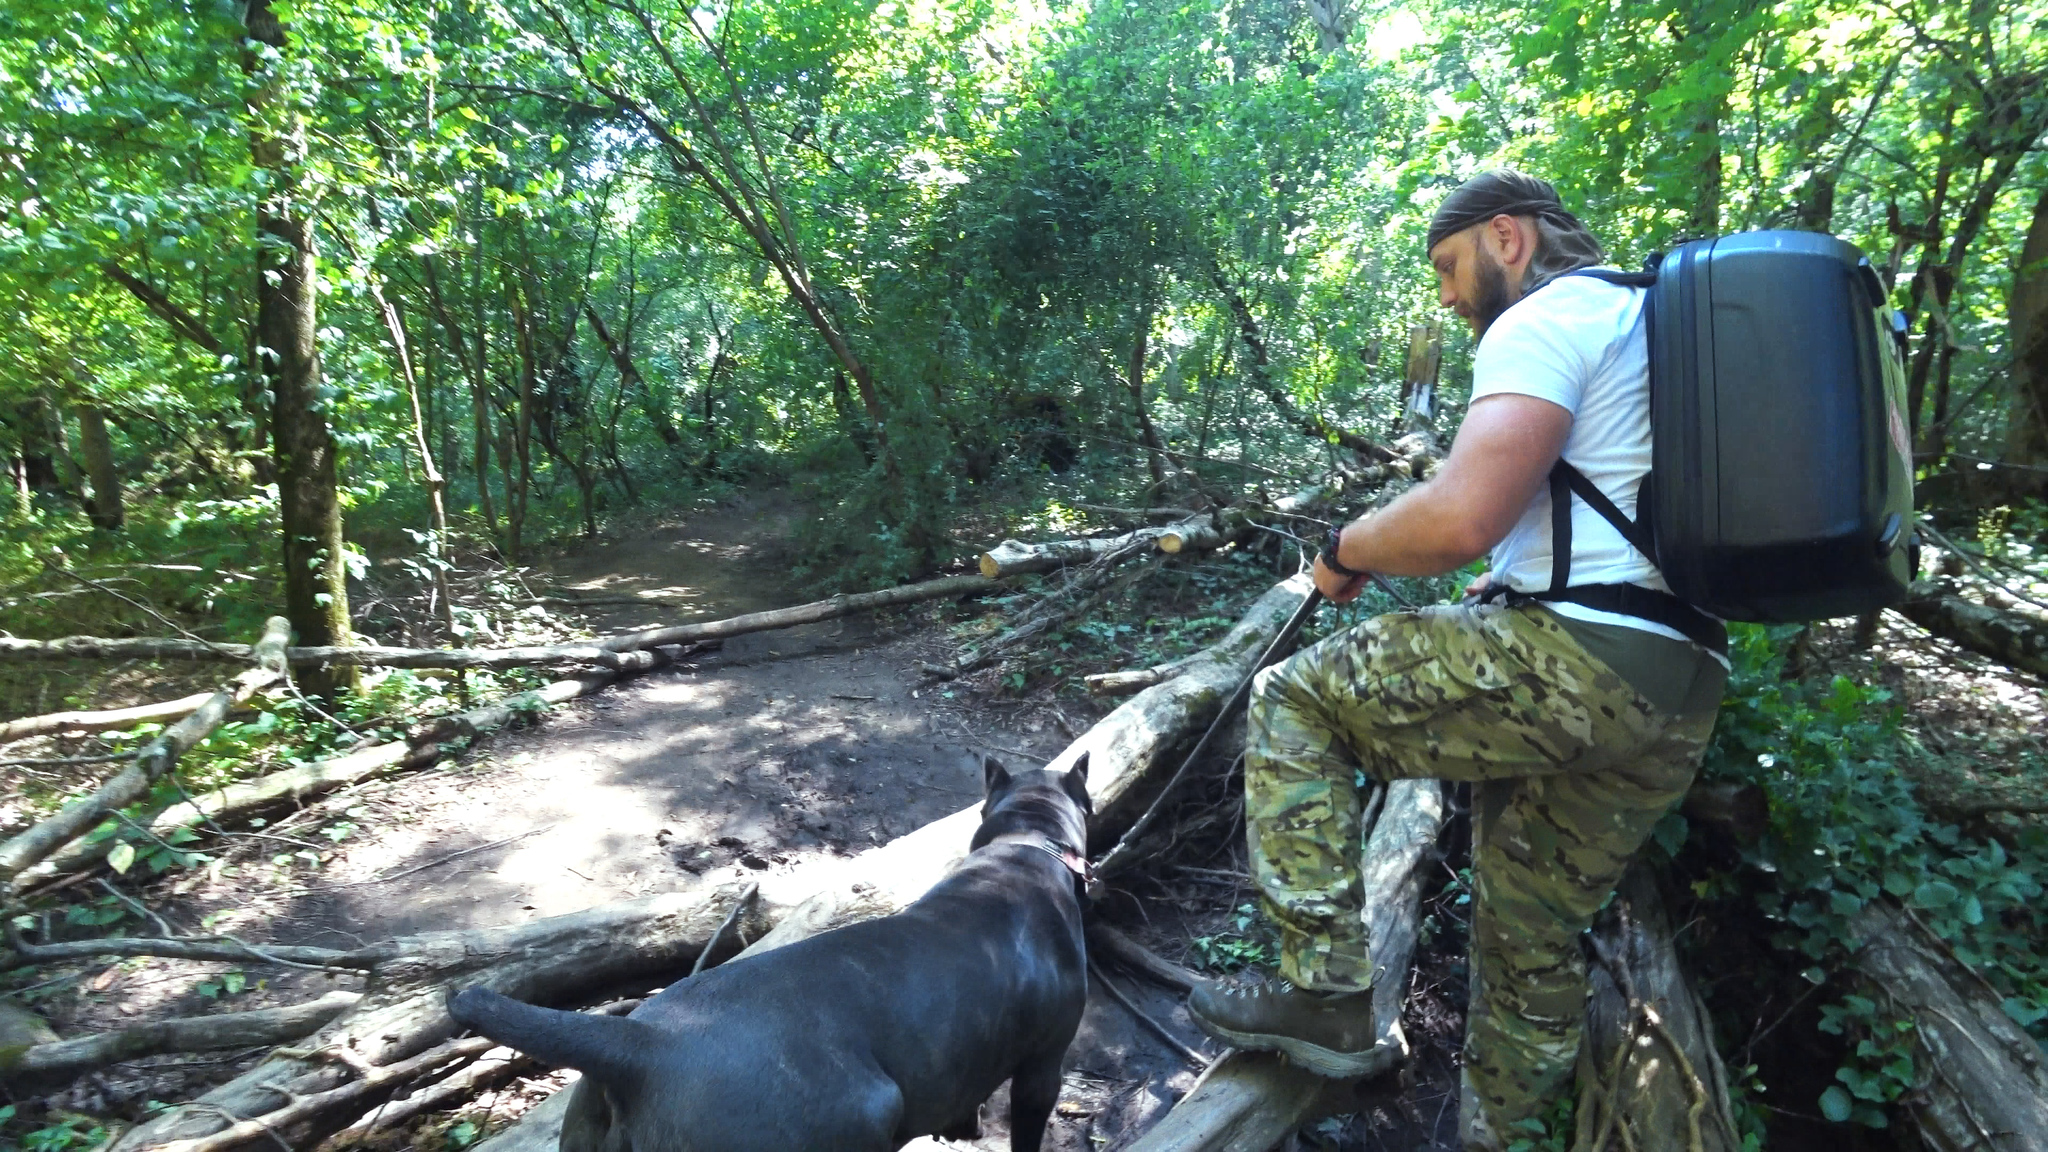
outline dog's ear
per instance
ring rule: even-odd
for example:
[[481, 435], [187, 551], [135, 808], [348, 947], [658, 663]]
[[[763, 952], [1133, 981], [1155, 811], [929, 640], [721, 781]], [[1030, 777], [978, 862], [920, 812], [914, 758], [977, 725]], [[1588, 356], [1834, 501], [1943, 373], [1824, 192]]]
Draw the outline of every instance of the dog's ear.
[[1062, 778], [1061, 785], [1064, 791], [1085, 811], [1092, 811], [1092, 803], [1087, 788], [1089, 753], [1084, 752]]
[[993, 800], [1010, 787], [1013, 779], [1007, 769], [994, 756], [984, 757], [984, 794], [986, 799]]

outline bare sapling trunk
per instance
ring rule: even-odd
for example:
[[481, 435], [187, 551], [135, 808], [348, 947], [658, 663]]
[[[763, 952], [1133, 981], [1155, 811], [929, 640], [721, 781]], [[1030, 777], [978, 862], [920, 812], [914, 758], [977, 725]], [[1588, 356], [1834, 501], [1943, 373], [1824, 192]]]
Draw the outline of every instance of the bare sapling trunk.
[[435, 460], [402, 318], [373, 275], [371, 279], [371, 292], [394, 349], [408, 397], [411, 413], [415, 447], [421, 459], [423, 482], [429, 496], [430, 526], [428, 558], [436, 599], [436, 606], [445, 638], [454, 639], [456, 630], [452, 592], [448, 578], [449, 534], [445, 503], [445, 480]]

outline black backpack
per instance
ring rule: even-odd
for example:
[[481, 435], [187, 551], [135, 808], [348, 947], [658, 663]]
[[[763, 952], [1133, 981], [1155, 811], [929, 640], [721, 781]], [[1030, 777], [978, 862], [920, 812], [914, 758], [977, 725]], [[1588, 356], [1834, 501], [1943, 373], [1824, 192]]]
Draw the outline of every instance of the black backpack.
[[[1552, 587], [1528, 598], [1568, 601], [1666, 623], [1709, 647], [1725, 648], [1725, 635], [1715, 620], [1797, 622], [1858, 614], [1898, 603], [1911, 579], [1912, 462], [1905, 417], [1904, 322], [1887, 304], [1883, 280], [1859, 249], [1828, 234], [1762, 231], [1682, 244], [1640, 274], [1590, 269], [1571, 273], [1649, 289], [1646, 311], [1654, 459], [1631, 522], [1576, 469], [1560, 460], [1551, 473], [1554, 569]], [[1569, 585], [1571, 494], [1586, 501], [1657, 565], [1672, 589], [1672, 596], [1631, 585]]]

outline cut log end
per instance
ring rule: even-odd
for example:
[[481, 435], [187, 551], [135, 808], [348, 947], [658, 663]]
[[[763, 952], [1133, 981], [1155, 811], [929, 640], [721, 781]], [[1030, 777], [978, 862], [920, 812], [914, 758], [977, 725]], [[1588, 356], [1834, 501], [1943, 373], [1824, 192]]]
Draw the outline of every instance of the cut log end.
[[1161, 551], [1170, 554], [1179, 554], [1184, 548], [1186, 541], [1184, 536], [1178, 532], [1168, 532], [1158, 537], [1158, 546]]

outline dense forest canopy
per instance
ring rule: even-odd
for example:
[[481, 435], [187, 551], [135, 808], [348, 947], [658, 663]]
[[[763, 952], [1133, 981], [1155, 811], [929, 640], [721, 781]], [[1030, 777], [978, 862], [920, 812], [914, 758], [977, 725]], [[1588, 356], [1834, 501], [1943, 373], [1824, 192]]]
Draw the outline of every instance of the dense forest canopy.
[[[0, 18], [0, 496], [0, 639], [10, 660], [57, 636], [147, 640], [244, 662], [233, 705], [270, 691], [261, 718], [159, 756], [157, 727], [5, 762], [25, 784], [0, 807], [0, 895], [10, 916], [37, 861], [175, 872], [206, 857], [137, 829], [167, 810], [170, 760], [204, 786], [354, 748], [404, 757], [481, 728], [403, 722], [492, 699], [498, 724], [540, 704], [499, 699], [540, 680], [485, 652], [446, 687], [309, 656], [286, 685], [283, 645], [488, 649], [567, 640], [523, 575], [539, 556], [656, 512], [772, 489], [803, 509], [797, 578], [825, 593], [881, 590], [950, 573], [1088, 571], [980, 634], [943, 677], [1000, 667], [997, 691], [1082, 694], [1082, 658], [1055, 666], [1028, 653], [1088, 649], [1149, 685], [1186, 669], [1187, 651], [1119, 650], [1108, 565], [1137, 555], [1103, 530], [1201, 512], [1208, 539], [1281, 566], [1368, 486], [1421, 473], [1458, 425], [1469, 383], [1471, 334], [1440, 307], [1423, 235], [1442, 195], [1479, 170], [1509, 165], [1551, 180], [1625, 269], [1688, 239], [1773, 227], [1836, 233], [1868, 255], [1906, 327], [1908, 410], [1926, 566], [1903, 615], [2008, 677], [1956, 693], [2034, 719], [1963, 736], [1893, 707], [1897, 676], [1811, 675], [1828, 642], [1867, 661], [1879, 618], [1824, 629], [1743, 629], [1707, 781], [1768, 794], [1768, 835], [1712, 865], [1678, 867], [1694, 899], [1719, 902], [1694, 947], [1749, 959], [1760, 939], [1788, 958], [1721, 970], [1711, 1004], [1724, 1025], [1756, 1004], [1839, 1039], [1818, 1075], [1766, 1098], [1762, 1019], [1729, 1054], [1745, 1148], [1808, 1120], [1879, 1127], [1924, 1107], [1928, 1064], [1851, 944], [1878, 905], [1905, 907], [2038, 1046], [2048, 1034], [2041, 891], [2048, 874], [2039, 691], [2048, 656], [2048, 2], [1972, 0], [1302, 0], [731, 0], [694, 6], [661, 0], [166, 0], [89, 5], [9, 0]], [[36, 765], [109, 763], [140, 751], [153, 775], [49, 844], [21, 847], [94, 779], [34, 775]], [[1182, 575], [1191, 649], [1236, 619], [1257, 579]], [[623, 675], [652, 666], [652, 642], [538, 657]], [[1655, 836], [1660, 866], [1703, 850], [1700, 826], [1676, 815]], [[83, 704], [47, 682], [0, 706], [6, 721]], [[1009, 570], [998, 540], [1090, 537]], [[129, 916], [110, 884], [105, 898], [32, 906], [86, 908], [62, 930]], [[1912, 765], [1963, 766], [1941, 793]], [[51, 855], [98, 823], [90, 853]], [[0, 1108], [0, 1137], [31, 1123]]]
[[[1227, 478], [1317, 453], [1296, 419], [1384, 438], [1396, 419], [1406, 329], [1435, 319], [1419, 228], [1441, 191], [1483, 165], [1511, 163], [1552, 178], [1626, 266], [1683, 238], [1765, 226], [1829, 230], [1855, 241], [1886, 271], [1912, 330], [1913, 419], [1926, 477], [2003, 504], [2048, 464], [2040, 270], [2047, 52], [2036, 8], [1987, 4], [1214, 5], [798, 4], [697, 8], [565, 2], [417, 7], [13, 4], [5, 16], [7, 357], [0, 364], [0, 433], [13, 477], [9, 566], [38, 565], [48, 545], [94, 548], [86, 526], [143, 535], [194, 520], [254, 527], [307, 516], [320, 570], [427, 551], [424, 474], [442, 478], [449, 533], [514, 559], [546, 535], [595, 528], [605, 510], [723, 479], [774, 474], [814, 485], [836, 505], [819, 542], [832, 581], [886, 583], [983, 545], [954, 531], [953, 511], [1035, 488], [1073, 453]], [[1448, 394], [1465, 362], [1454, 333]]]

